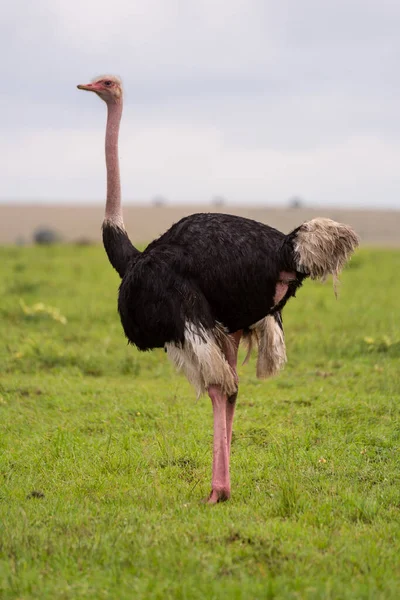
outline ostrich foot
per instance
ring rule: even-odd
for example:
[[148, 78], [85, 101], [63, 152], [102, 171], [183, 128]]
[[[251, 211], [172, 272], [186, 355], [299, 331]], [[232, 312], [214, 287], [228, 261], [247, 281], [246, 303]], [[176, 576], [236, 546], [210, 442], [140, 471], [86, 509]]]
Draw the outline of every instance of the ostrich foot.
[[230, 489], [226, 488], [227, 489], [217, 489], [219, 490], [214, 489], [210, 492], [209, 496], [204, 500], [205, 503], [210, 504], [214, 504], [227, 501], [230, 497]]

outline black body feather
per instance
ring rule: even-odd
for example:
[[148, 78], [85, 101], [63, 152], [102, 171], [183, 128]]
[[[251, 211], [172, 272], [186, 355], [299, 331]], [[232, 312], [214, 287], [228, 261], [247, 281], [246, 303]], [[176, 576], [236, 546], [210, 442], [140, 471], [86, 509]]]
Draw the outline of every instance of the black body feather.
[[141, 254], [132, 244], [125, 230], [110, 224], [108, 222], [104, 222], [102, 229], [103, 244], [110, 262], [122, 279], [132, 262], [138, 258]]
[[281, 271], [297, 271], [291, 238], [273, 228], [249, 219], [231, 215], [199, 213], [182, 219], [140, 253], [132, 246], [126, 233], [106, 224], [102, 227], [104, 244], [111, 263], [122, 278], [119, 292], [118, 307], [123, 327], [128, 340], [142, 350], [163, 346], [168, 342], [183, 343], [185, 326], [188, 321], [208, 329], [219, 323], [230, 332], [248, 328], [267, 315], [281, 310], [289, 297], [293, 296], [305, 275], [298, 273], [281, 302], [275, 308], [273, 299]]

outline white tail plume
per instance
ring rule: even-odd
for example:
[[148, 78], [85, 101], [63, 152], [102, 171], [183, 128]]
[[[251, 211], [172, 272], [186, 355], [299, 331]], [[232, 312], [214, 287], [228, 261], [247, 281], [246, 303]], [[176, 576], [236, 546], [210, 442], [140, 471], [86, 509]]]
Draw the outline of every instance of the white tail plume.
[[339, 275], [345, 264], [359, 244], [359, 238], [351, 227], [326, 218], [316, 218], [302, 224], [298, 229], [294, 239], [294, 248], [298, 271], [305, 273], [312, 279], [325, 279], [327, 275], [332, 274], [335, 286]]
[[262, 379], [276, 375], [284, 366], [287, 360], [285, 343], [283, 331], [273, 315], [268, 315], [251, 327], [250, 333], [246, 335], [245, 341], [247, 342], [247, 352], [244, 364], [249, 360], [252, 349], [255, 344], [258, 348], [257, 366], [256, 373], [257, 377]]

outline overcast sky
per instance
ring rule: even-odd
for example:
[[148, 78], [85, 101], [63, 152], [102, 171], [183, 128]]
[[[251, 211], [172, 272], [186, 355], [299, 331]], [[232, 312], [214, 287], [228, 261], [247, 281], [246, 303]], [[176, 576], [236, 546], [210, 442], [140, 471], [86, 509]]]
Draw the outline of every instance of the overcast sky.
[[236, 204], [287, 204], [290, 196], [301, 196], [308, 205], [323, 205], [400, 207], [400, 2], [396, 0], [60, 0], [13, 0], [2, 7], [0, 38], [2, 62], [1, 86], [0, 201], [23, 200], [102, 202], [105, 196], [104, 137], [106, 106], [96, 96], [78, 91], [75, 86], [101, 73], [119, 73], [125, 85], [125, 108], [120, 139], [123, 194], [126, 201], [147, 202], [161, 194], [170, 202], [208, 202], [217, 194]]

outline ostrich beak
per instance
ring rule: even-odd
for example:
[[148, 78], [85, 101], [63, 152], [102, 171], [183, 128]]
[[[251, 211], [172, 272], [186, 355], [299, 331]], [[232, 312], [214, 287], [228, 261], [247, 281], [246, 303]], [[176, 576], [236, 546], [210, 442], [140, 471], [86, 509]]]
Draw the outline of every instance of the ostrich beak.
[[94, 84], [90, 83], [88, 84], [81, 84], [77, 85], [77, 88], [81, 90], [92, 91], [96, 91]]

